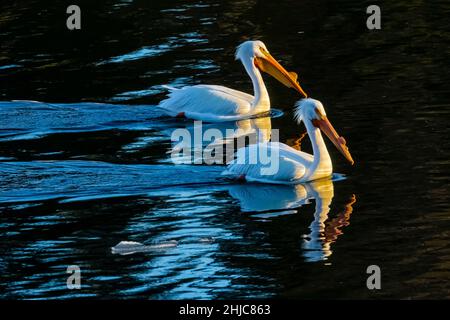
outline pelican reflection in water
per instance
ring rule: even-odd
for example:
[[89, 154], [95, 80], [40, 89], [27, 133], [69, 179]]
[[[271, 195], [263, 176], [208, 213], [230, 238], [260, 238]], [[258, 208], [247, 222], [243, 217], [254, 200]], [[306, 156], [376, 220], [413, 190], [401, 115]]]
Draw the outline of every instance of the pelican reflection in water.
[[[241, 120], [216, 123], [203, 123], [189, 122], [182, 128], [166, 129], [163, 134], [171, 137], [172, 146], [168, 153], [172, 153], [172, 161], [176, 163], [202, 163], [213, 164], [213, 160], [217, 159], [216, 164], [226, 163], [223, 158], [217, 156], [218, 153], [229, 159], [233, 159], [235, 151], [246, 143], [250, 144], [265, 143], [270, 141], [272, 133], [271, 118], [270, 116], [261, 117]], [[235, 148], [235, 142], [238, 144]], [[176, 130], [180, 130], [178, 134]]]
[[237, 184], [230, 186], [229, 191], [230, 195], [238, 201], [243, 212], [250, 212], [255, 213], [254, 217], [263, 218], [273, 218], [281, 215], [297, 213], [299, 208], [304, 205], [309, 204], [311, 200], [314, 200], [315, 206], [314, 218], [309, 227], [310, 232], [303, 237], [301, 246], [303, 255], [306, 261], [311, 262], [326, 260], [332, 253], [331, 246], [343, 232], [343, 227], [348, 226], [351, 214], [354, 211], [352, 206], [356, 201], [355, 195], [351, 195], [345, 207], [341, 210], [332, 218], [329, 216], [334, 195], [334, 185], [332, 179], [322, 179], [306, 183], [294, 185], [274, 185], [254, 183]]

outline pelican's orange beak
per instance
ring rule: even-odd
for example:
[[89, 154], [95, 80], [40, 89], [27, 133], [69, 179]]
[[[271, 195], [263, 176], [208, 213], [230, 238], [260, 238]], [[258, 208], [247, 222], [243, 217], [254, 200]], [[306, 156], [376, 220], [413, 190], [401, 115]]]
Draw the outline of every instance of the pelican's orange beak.
[[306, 99], [308, 97], [307, 95], [298, 82], [297, 83], [298, 75], [294, 72], [289, 72], [282, 67], [267, 51], [263, 51], [264, 58], [256, 57], [254, 61], [256, 67], [261, 70], [269, 74], [286, 86], [290, 88], [293, 88], [303, 95]]
[[354, 161], [346, 145], [346, 141], [343, 137], [338, 135], [338, 134], [332, 125], [329, 121], [326, 116], [320, 115], [322, 119], [313, 119], [313, 125], [321, 129], [327, 136], [335, 146], [348, 161], [353, 165]]

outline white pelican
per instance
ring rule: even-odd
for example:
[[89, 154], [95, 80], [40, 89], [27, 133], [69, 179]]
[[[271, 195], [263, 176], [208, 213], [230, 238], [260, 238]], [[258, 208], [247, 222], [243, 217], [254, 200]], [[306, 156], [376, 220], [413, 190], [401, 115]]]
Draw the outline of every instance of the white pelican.
[[[271, 142], [255, 144], [239, 149], [234, 160], [229, 163], [227, 169], [223, 174], [238, 177], [247, 181], [254, 181], [277, 184], [296, 184], [331, 176], [332, 174], [332, 162], [324, 141], [322, 137], [321, 130], [325, 133], [337, 148], [352, 165], [354, 162], [350, 153], [347, 148], [345, 139], [339, 136], [327, 118], [323, 105], [320, 101], [308, 98], [299, 101], [296, 105], [295, 118], [299, 123], [303, 121], [312, 144], [313, 151], [313, 155], [297, 150], [285, 144], [277, 142]], [[273, 168], [275, 163], [263, 163], [259, 161], [261, 154], [268, 155], [276, 155], [276, 171], [272, 170], [272, 174], [267, 174], [268, 167]]]
[[256, 115], [270, 111], [270, 99], [261, 74], [260, 70], [270, 74], [286, 86], [295, 89], [305, 97], [308, 97], [297, 81], [297, 74], [293, 72], [287, 72], [271, 55], [262, 41], [247, 41], [238, 46], [235, 57], [241, 61], [252, 81], [254, 92], [254, 96], [235, 90], [226, 87], [214, 85], [202, 85], [186, 86], [180, 89], [168, 87], [170, 90], [169, 97], [161, 102], [157, 107], [163, 110], [167, 115], [175, 117], [183, 117], [212, 122], [231, 121], [253, 117]]

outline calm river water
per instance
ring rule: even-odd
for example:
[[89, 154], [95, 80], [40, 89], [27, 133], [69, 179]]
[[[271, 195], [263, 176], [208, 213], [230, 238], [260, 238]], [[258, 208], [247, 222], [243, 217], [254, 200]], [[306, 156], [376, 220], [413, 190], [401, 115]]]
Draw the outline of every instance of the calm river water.
[[[429, 2], [414, 0], [381, 2], [382, 30], [369, 31], [366, 27], [368, 1], [285, 0], [273, 1], [246, 0], [162, 1], [127, 0], [77, 1], [82, 10], [82, 30], [69, 32], [66, 27], [66, 5], [49, 1], [1, 1], [0, 15], [0, 297], [4, 299], [84, 298], [205, 299], [286, 297], [293, 298], [450, 298], [449, 118], [450, 114], [450, 3], [442, 1]], [[234, 60], [234, 48], [246, 39], [261, 39], [286, 68], [296, 71], [305, 90], [323, 102], [336, 129], [345, 136], [356, 163], [352, 168], [328, 142], [336, 174], [333, 180], [293, 186], [234, 183], [220, 179], [223, 165], [174, 165], [166, 152], [171, 148], [170, 133], [174, 128], [192, 126], [190, 121], [164, 119], [154, 107], [167, 93], [162, 84], [178, 86], [200, 83], [220, 84], [251, 93], [252, 86], [240, 63]], [[292, 107], [299, 95], [265, 76], [273, 107], [279, 110], [274, 116], [226, 127], [265, 125], [280, 130], [280, 141], [288, 142], [299, 137], [304, 129], [292, 121]], [[66, 268], [72, 264], [81, 267], [81, 290], [66, 289]], [[381, 267], [382, 290], [368, 290], [366, 268], [372, 264]], [[142, 245], [111, 250], [122, 241], [135, 241]], [[301, 149], [311, 151], [306, 137]]]

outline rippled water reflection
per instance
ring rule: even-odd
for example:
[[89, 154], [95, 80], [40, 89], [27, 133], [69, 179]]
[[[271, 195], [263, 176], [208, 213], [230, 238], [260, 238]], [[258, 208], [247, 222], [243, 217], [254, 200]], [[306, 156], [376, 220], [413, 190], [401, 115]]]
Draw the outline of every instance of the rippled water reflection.
[[[369, 32], [365, 27], [365, 3], [351, 0], [339, 1], [189, 1], [80, 1], [84, 19], [81, 32], [70, 32], [65, 29], [65, 6], [53, 3], [42, 7], [42, 1], [26, 0], [18, 4], [6, 1], [0, 4], [0, 266], [1, 298], [150, 298], [154, 299], [280, 297], [311, 298], [442, 298], [450, 295], [449, 203], [449, 131], [450, 98], [448, 64], [450, 33], [447, 21], [450, 7], [446, 2], [399, 1], [381, 4], [383, 16], [381, 32]], [[251, 93], [251, 85], [240, 64], [234, 60], [234, 47], [246, 38], [260, 38], [283, 64], [299, 73], [302, 86], [313, 96], [323, 101], [336, 128], [346, 137], [357, 165], [349, 167], [335, 150], [330, 150], [336, 173], [333, 179], [295, 186], [271, 186], [230, 182], [221, 178], [222, 165], [173, 165], [168, 153], [174, 145], [169, 136], [175, 128], [192, 128], [192, 122], [163, 118], [153, 107], [165, 94], [162, 84], [177, 86], [199, 83], [221, 84]], [[291, 110], [297, 95], [266, 77], [273, 106], [277, 109], [270, 117], [223, 124], [218, 129], [239, 128], [251, 136], [257, 127], [280, 129], [280, 140], [294, 145], [304, 129], [293, 124]], [[382, 290], [377, 292], [366, 290], [366, 268], [375, 263], [382, 269]], [[75, 264], [82, 269], [82, 290], [66, 290], [66, 267]], [[300, 148], [310, 150], [309, 142], [304, 138]]]

